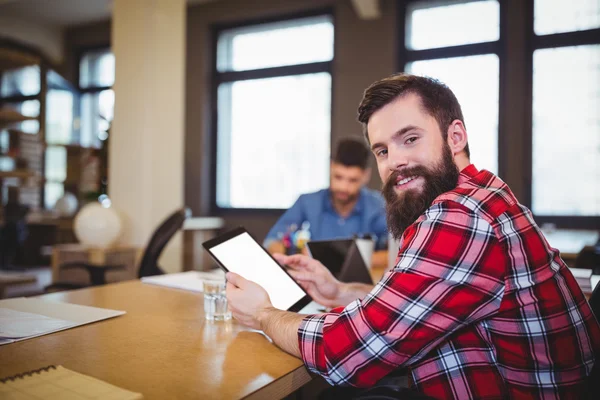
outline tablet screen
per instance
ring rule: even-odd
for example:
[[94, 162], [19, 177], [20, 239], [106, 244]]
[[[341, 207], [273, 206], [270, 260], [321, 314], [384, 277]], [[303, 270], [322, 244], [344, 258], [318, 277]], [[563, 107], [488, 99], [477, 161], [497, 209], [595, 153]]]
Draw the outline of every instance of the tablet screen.
[[305, 292], [247, 232], [244, 232], [210, 248], [209, 250], [225, 268], [240, 275], [245, 278], [258, 284], [266, 290], [274, 307], [283, 310], [287, 310], [306, 296]]

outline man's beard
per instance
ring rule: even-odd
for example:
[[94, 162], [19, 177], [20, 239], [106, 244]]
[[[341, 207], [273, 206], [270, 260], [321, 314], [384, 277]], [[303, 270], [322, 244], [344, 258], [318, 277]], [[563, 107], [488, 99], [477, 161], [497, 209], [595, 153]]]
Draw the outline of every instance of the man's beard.
[[[448, 145], [444, 143], [442, 151], [442, 160], [431, 169], [424, 166], [418, 166], [393, 172], [389, 177], [383, 188], [382, 192], [386, 202], [386, 213], [388, 229], [394, 238], [398, 240], [409, 226], [430, 207], [434, 199], [440, 195], [453, 189], [457, 186], [459, 174], [458, 169], [453, 160], [452, 154]], [[396, 193], [395, 186], [400, 175], [404, 177], [421, 177], [425, 181], [421, 189], [408, 189], [400, 194]]]

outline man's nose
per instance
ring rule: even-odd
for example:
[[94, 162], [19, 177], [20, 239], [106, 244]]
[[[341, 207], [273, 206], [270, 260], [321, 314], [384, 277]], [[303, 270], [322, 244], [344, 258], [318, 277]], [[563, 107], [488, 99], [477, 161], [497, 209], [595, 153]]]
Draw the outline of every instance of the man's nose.
[[345, 192], [349, 191], [350, 185], [348, 181], [343, 180], [343, 181], [340, 182], [339, 188], [340, 190]]
[[406, 152], [401, 149], [391, 146], [388, 150], [388, 167], [390, 171], [395, 171], [407, 166], [408, 162], [408, 158]]

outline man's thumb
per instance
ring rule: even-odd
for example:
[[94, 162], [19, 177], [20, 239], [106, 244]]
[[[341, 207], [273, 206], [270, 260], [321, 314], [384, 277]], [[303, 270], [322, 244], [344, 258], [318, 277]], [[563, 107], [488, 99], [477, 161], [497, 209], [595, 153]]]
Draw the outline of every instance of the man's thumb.
[[233, 284], [234, 286], [239, 287], [243, 287], [246, 280], [241, 276], [237, 274], [232, 272], [227, 272], [226, 277], [227, 281]]

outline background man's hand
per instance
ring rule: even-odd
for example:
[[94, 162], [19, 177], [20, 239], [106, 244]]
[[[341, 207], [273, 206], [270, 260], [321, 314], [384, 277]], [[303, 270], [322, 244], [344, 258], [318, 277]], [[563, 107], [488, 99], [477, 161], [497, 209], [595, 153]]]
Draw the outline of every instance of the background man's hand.
[[285, 246], [284, 246], [282, 242], [278, 241], [274, 241], [269, 244], [269, 245], [267, 249], [270, 254], [285, 254], [286, 252]]
[[267, 292], [262, 287], [255, 283], [246, 279], [239, 275], [229, 271], [226, 275], [227, 280], [226, 293], [228, 304], [234, 318], [244, 325], [257, 330], [261, 329], [259, 317], [262, 312], [273, 307]]

